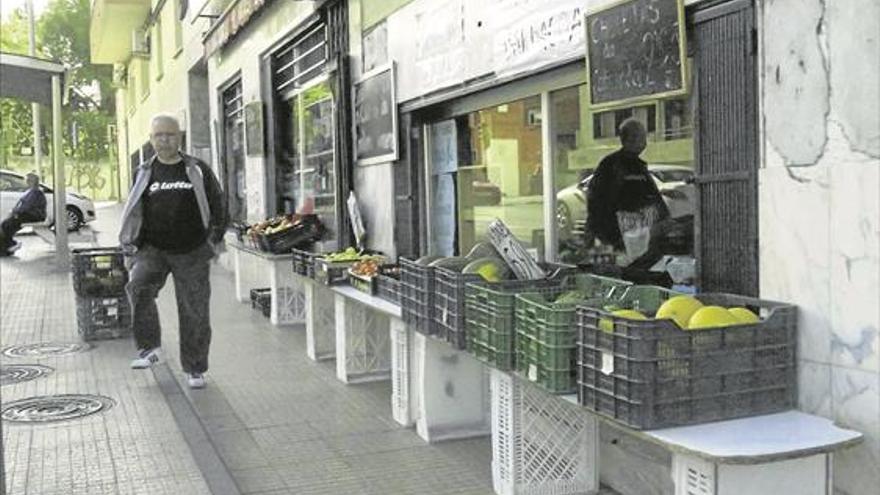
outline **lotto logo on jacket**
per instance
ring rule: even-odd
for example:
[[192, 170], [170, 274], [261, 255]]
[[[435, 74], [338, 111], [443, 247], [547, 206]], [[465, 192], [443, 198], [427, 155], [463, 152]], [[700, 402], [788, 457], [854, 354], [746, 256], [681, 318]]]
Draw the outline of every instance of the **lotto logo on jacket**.
[[155, 182], [150, 185], [149, 190], [150, 194], [160, 190], [164, 191], [171, 190], [189, 190], [193, 188], [193, 186], [190, 182], [184, 181], [175, 181], [173, 182]]

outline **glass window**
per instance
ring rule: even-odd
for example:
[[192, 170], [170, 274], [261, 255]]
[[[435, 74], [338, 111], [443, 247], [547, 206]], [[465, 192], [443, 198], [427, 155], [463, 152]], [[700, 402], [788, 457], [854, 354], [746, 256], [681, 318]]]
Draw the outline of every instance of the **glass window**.
[[[575, 263], [590, 260], [589, 255], [597, 251], [612, 252], [613, 248], [596, 244], [586, 230], [588, 198], [587, 189], [599, 162], [606, 156], [620, 148], [618, 136], [620, 123], [629, 118], [636, 118], [644, 124], [648, 133], [647, 146], [639, 157], [647, 163], [648, 171], [672, 217], [690, 229], [687, 218], [693, 216], [695, 204], [695, 188], [690, 181], [693, 177], [693, 150], [691, 110], [685, 98], [642, 103], [633, 107], [596, 111], [590, 109], [586, 84], [550, 92], [552, 123], [551, 127], [555, 189], [555, 214], [558, 239], [558, 260]], [[667, 254], [687, 254], [692, 248], [692, 230], [689, 240], [673, 239], [669, 241]], [[619, 256], [621, 262], [628, 262], [624, 257]]]
[[466, 253], [478, 242], [487, 240], [486, 231], [490, 222], [497, 218], [502, 220], [517, 238], [532, 249], [543, 244], [543, 203], [541, 117], [540, 96], [535, 96], [480, 110], [449, 120], [431, 124], [432, 214], [431, 222], [432, 252], [447, 255]]
[[156, 70], [156, 81], [162, 78], [164, 69], [163, 50], [162, 21], [160, 17], [157, 17], [155, 23], [153, 40], [154, 38], [154, 46]]
[[284, 116], [284, 147], [279, 162], [277, 190], [279, 208], [286, 212], [315, 213], [327, 229], [323, 241], [332, 241], [337, 238], [336, 179], [334, 109], [335, 103], [329, 82], [321, 82], [306, 89], [285, 102], [281, 109]]

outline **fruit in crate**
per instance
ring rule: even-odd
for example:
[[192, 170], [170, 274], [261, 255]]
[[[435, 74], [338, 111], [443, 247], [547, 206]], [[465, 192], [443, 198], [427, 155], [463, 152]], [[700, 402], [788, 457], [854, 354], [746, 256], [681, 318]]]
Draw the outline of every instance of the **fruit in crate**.
[[354, 247], [350, 247], [345, 250], [324, 255], [324, 259], [329, 262], [346, 262], [357, 261], [361, 259], [361, 256]]
[[[647, 317], [639, 311], [630, 309], [618, 309], [610, 312], [611, 314], [619, 318], [633, 320], [647, 320]], [[612, 320], [607, 318], [602, 318], [599, 322], [599, 329], [608, 333], [613, 333], [614, 328], [614, 324]]]
[[362, 277], [375, 277], [379, 272], [381, 264], [381, 259], [377, 258], [366, 258], [353, 264], [351, 268], [351, 272]]
[[691, 296], [683, 295], [679, 295], [669, 299], [662, 304], [655, 315], [655, 319], [671, 319], [683, 329], [687, 328], [692, 317], [703, 305], [700, 301]]
[[744, 324], [758, 323], [760, 319], [755, 313], [748, 309], [743, 307], [734, 307], [728, 309], [728, 312], [734, 316], [738, 321], [739, 323]]
[[462, 274], [478, 274], [485, 280], [489, 282], [499, 282], [510, 277], [511, 272], [505, 264], [497, 258], [493, 257], [486, 257], [471, 262], [462, 269]]
[[464, 267], [472, 261], [464, 257], [452, 256], [454, 257], [448, 257], [440, 258], [430, 262], [428, 266], [449, 269], [460, 273]]
[[740, 323], [738, 319], [725, 308], [718, 306], [704, 306], [696, 311], [691, 318], [687, 326], [687, 330], [693, 330], [736, 325]]

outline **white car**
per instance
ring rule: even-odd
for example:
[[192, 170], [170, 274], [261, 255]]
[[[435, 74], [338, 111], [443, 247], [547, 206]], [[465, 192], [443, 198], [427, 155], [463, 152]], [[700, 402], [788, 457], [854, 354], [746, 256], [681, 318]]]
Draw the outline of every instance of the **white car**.
[[[687, 166], [664, 164], [648, 164], [648, 171], [652, 176], [670, 212], [672, 218], [693, 214], [695, 203], [695, 189], [692, 183], [694, 176], [694, 170]], [[557, 195], [556, 214], [557, 224], [560, 240], [568, 240], [579, 223], [585, 222], [587, 217], [586, 190], [594, 170], [590, 169], [583, 172], [578, 182], [558, 191]]]
[[[7, 170], [0, 170], [0, 220], [7, 218], [19, 200], [27, 190], [28, 186], [24, 175]], [[95, 220], [95, 207], [92, 200], [74, 191], [66, 191], [66, 206], [68, 230], [77, 230], [87, 223]], [[47, 205], [47, 217], [46, 224], [52, 224], [54, 215], [53, 196], [53, 190], [42, 183], [39, 186], [46, 195]]]

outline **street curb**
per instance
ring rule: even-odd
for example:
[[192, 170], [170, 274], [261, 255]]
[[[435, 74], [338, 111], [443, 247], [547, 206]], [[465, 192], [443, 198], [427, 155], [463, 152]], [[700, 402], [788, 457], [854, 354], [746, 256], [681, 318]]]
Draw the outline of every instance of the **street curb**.
[[192, 455], [210, 490], [213, 495], [242, 495], [240, 490], [225, 464], [219, 455], [204, 426], [189, 400], [184, 393], [169, 366], [165, 362], [152, 366], [152, 372], [181, 432], [189, 447]]

